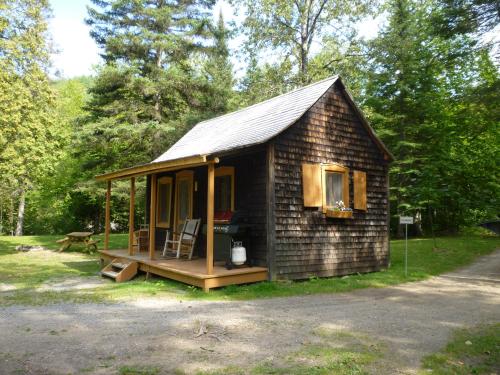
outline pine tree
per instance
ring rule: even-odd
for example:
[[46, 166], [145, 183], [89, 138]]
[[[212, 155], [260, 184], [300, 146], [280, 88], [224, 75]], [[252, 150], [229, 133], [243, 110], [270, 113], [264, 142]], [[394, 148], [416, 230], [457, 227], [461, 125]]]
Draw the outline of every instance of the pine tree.
[[189, 95], [182, 80], [189, 77], [188, 59], [193, 51], [203, 49], [202, 39], [207, 36], [207, 27], [209, 14], [207, 10], [214, 4], [214, 0], [194, 0], [182, 1], [148, 0], [133, 1], [129, 0], [113, 0], [109, 1], [93, 0], [93, 3], [102, 10], [88, 7], [89, 15], [87, 22], [92, 28], [91, 35], [104, 51], [102, 55], [108, 66], [122, 63], [132, 68], [142, 79], [141, 86], [146, 104], [152, 104], [152, 110], [147, 115], [159, 122], [171, 118], [169, 111], [170, 97], [174, 92], [178, 96]]
[[492, 30], [500, 24], [500, 3], [496, 0], [438, 0], [438, 11], [433, 13], [433, 20], [434, 28], [439, 34], [447, 37], [451, 37], [457, 34], [483, 34]]
[[[77, 156], [83, 160], [83, 169], [90, 175], [105, 171], [150, 161], [164, 151], [184, 127], [184, 116], [204, 108], [202, 93], [208, 90], [207, 83], [201, 80], [193, 63], [194, 54], [207, 50], [206, 41], [209, 36], [209, 10], [215, 1], [205, 0], [174, 1], [158, 0], [114, 0], [108, 1], [94, 0], [95, 9], [90, 7], [87, 22], [92, 28], [91, 34], [101, 48], [105, 64], [101, 69], [90, 91], [91, 97], [87, 107], [88, 113], [79, 130], [79, 144], [75, 145]], [[90, 146], [93, 150], [89, 155], [85, 145]]]
[[213, 41], [214, 39], [213, 47], [208, 52], [208, 57], [204, 67], [205, 78], [212, 91], [207, 97], [208, 101], [207, 106], [208, 112], [205, 114], [207, 117], [227, 112], [231, 107], [230, 101], [233, 95], [233, 89], [234, 81], [228, 43], [230, 36], [230, 32], [227, 28], [224, 21], [223, 15], [221, 9], [217, 23], [212, 27]]

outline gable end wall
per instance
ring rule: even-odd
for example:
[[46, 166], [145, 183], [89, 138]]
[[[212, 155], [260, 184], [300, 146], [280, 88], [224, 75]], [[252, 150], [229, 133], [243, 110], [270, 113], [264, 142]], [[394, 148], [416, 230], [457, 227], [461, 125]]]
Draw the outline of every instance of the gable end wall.
[[[388, 226], [388, 164], [379, 148], [368, 134], [354, 110], [346, 100], [343, 91], [338, 85], [334, 85], [300, 120], [275, 138], [275, 208], [276, 232], [275, 257], [277, 278], [303, 279], [312, 276], [331, 276], [374, 271], [387, 267], [389, 261]], [[367, 211], [354, 210], [354, 219], [340, 219], [326, 218], [319, 208], [304, 208], [303, 201], [301, 167], [302, 163], [338, 163], [350, 168], [350, 200], [352, 208], [353, 197], [352, 170], [360, 170], [367, 172]]]

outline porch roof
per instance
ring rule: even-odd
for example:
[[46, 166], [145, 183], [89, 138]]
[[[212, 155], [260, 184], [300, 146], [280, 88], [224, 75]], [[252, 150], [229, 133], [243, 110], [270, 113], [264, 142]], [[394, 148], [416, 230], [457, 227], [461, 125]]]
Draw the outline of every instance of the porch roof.
[[204, 165], [211, 163], [219, 163], [219, 158], [209, 158], [205, 155], [198, 155], [200, 156], [195, 156], [160, 162], [154, 162], [136, 166], [98, 175], [95, 178], [99, 181], [113, 180], [141, 176], [149, 174], [169, 171], [184, 168], [194, 167]]

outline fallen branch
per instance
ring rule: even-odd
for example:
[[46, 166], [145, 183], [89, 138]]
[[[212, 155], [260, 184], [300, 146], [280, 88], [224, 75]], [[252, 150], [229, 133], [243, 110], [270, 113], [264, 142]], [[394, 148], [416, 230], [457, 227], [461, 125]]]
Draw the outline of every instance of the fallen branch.
[[201, 349], [207, 351], [211, 352], [215, 352], [215, 350], [206, 348], [204, 347], [200, 347]]
[[219, 342], [223, 342], [224, 341], [223, 336], [225, 336], [226, 332], [224, 328], [222, 330], [215, 332], [210, 332], [209, 334], [207, 326], [202, 322], [200, 322], [200, 325], [198, 330], [194, 337], [195, 338], [201, 337], [201, 336], [205, 335], [209, 337], [213, 338], [219, 341]]
[[200, 326], [198, 332], [194, 337], [195, 338], [197, 338], [207, 333], [208, 332], [206, 327], [204, 323], [202, 322], [201, 321]]

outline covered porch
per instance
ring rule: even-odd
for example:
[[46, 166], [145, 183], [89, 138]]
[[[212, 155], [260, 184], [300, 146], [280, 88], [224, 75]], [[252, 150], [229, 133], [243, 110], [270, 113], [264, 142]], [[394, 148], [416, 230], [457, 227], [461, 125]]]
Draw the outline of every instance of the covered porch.
[[140, 271], [156, 275], [199, 287], [206, 291], [213, 288], [236, 284], [243, 284], [267, 280], [267, 268], [263, 267], [247, 267], [228, 270], [222, 262], [215, 262], [212, 268], [212, 273], [208, 274], [207, 272], [205, 259], [194, 259], [190, 261], [179, 259], [165, 259], [161, 258], [161, 252], [156, 252], [156, 258], [151, 260], [147, 254], [141, 253], [130, 255], [127, 249], [120, 250], [100, 250], [100, 258], [105, 262], [109, 262], [115, 259], [122, 261], [134, 261], [138, 262]]
[[[238, 157], [226, 159], [220, 164], [219, 158], [214, 157], [200, 156], [164, 162], [158, 162], [97, 176], [97, 179], [107, 183], [105, 218], [105, 230], [104, 249], [99, 251], [103, 264], [114, 261], [121, 262], [137, 262], [137, 270], [175, 280], [202, 288], [207, 291], [211, 288], [268, 280], [268, 270], [262, 262], [255, 262], [252, 258], [245, 266], [227, 269], [221, 255], [227, 258], [227, 249], [221, 252], [221, 241], [214, 241], [214, 226], [229, 225], [226, 214], [235, 212], [235, 183], [234, 170], [240, 168], [241, 161]], [[128, 249], [109, 250], [109, 238], [111, 226], [111, 205], [112, 181], [127, 178], [130, 182], [129, 232]], [[200, 219], [202, 224], [198, 234], [195, 255], [192, 260], [163, 257], [162, 252], [166, 236], [180, 232], [181, 226], [189, 219]], [[138, 226], [134, 219], [135, 213], [136, 177], [147, 176], [147, 246], [141, 250], [136, 241], [136, 232]], [[238, 183], [242, 186], [249, 186], [243, 172], [248, 173], [241, 168], [241, 178]], [[221, 189], [227, 194], [226, 205], [220, 203]], [[244, 210], [246, 216], [252, 216], [251, 211], [248, 215]]]

